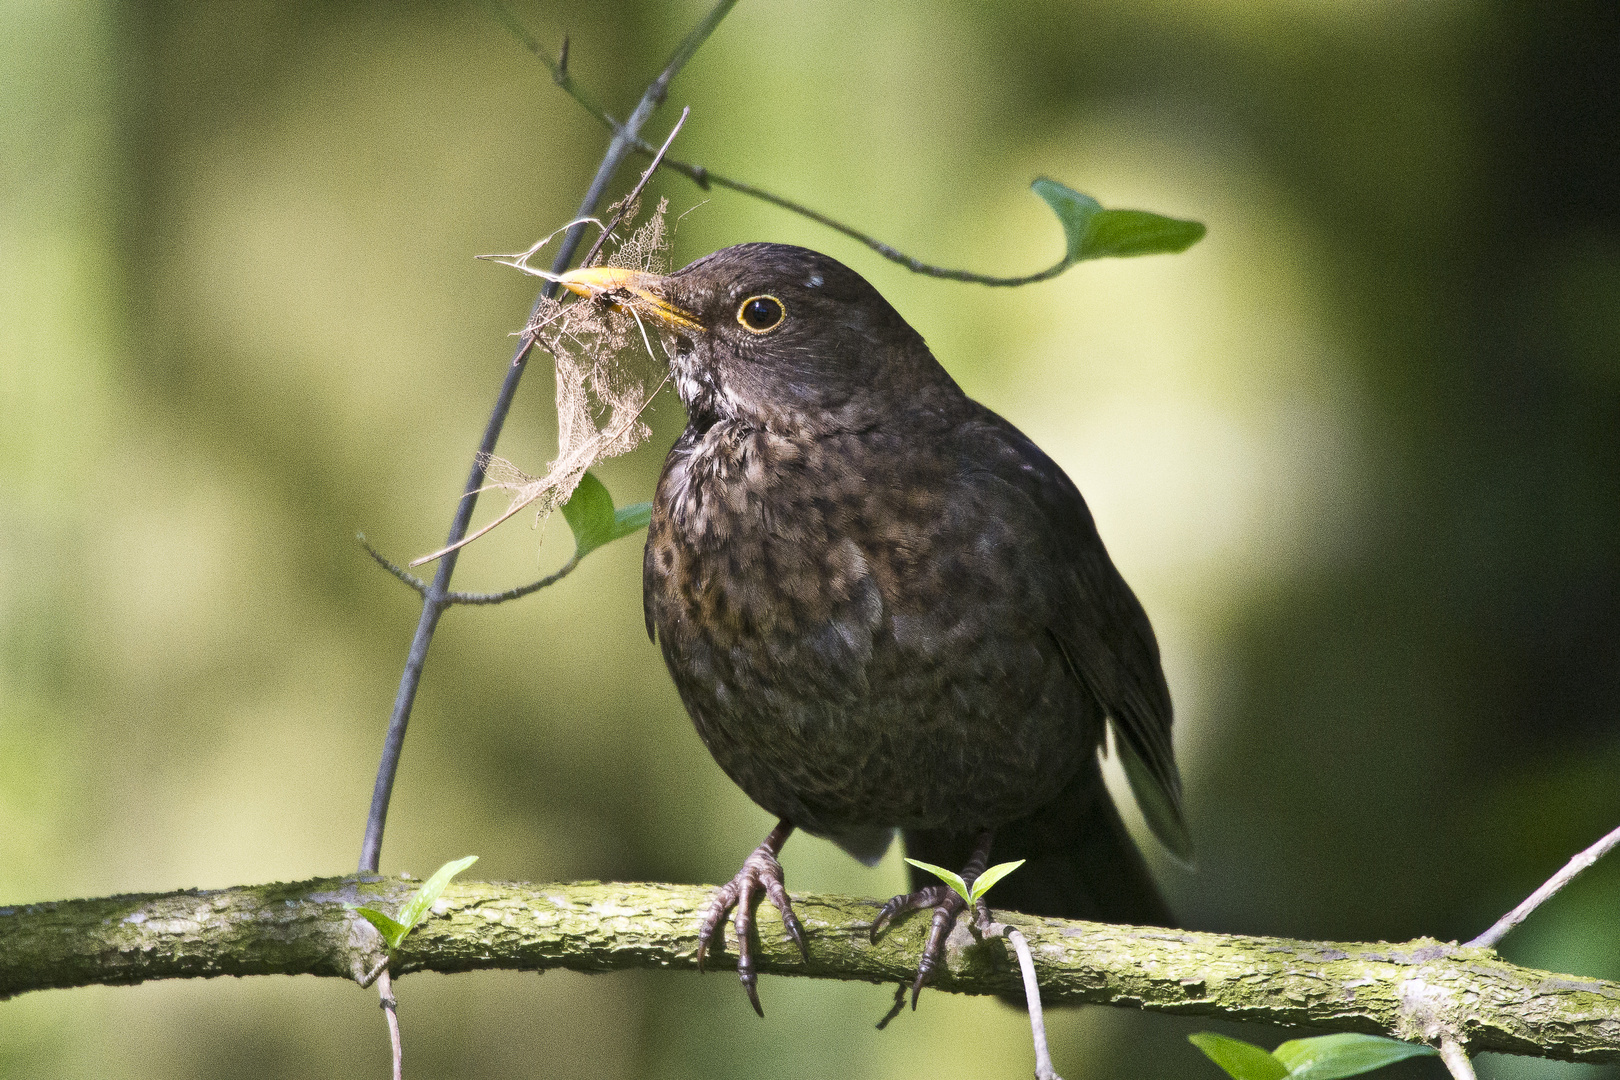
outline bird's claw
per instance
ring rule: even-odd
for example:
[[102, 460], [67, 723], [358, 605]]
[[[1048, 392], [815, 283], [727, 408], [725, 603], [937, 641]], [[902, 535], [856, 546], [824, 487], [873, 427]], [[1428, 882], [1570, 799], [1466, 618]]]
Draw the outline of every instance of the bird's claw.
[[869, 932], [869, 939], [874, 945], [881, 931], [897, 916], [926, 908], [934, 908], [944, 902], [947, 897], [957, 895], [946, 885], [934, 885], [909, 893], [894, 896], [882, 906], [872, 923]]
[[[946, 941], [955, 925], [958, 917], [967, 907], [966, 901], [947, 885], [935, 885], [891, 898], [881, 909], [873, 921], [869, 937], [875, 943], [879, 932], [898, 915], [928, 908], [934, 909], [931, 928], [919, 962], [911, 993], [911, 1008], [915, 1011], [921, 990], [933, 977], [943, 962]], [[987, 909], [979, 914], [988, 918]]]
[[795, 913], [785, 887], [783, 871], [775, 854], [765, 843], [748, 857], [732, 880], [714, 893], [701, 923], [696, 961], [700, 972], [711, 943], [719, 950], [724, 948], [723, 927], [727, 914], [735, 909], [733, 922], [737, 938], [737, 969], [740, 980], [754, 1010], [759, 1016], [764, 1017], [757, 990], [757, 977], [751, 940], [755, 903], [760, 893], [764, 894], [780, 912], [784, 926], [807, 963], [809, 959], [806, 935]]

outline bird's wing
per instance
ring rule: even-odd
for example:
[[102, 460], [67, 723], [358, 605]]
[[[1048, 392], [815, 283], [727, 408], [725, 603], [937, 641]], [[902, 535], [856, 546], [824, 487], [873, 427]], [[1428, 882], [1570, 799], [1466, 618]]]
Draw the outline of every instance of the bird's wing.
[[1101, 703], [1115, 727], [1118, 754], [1149, 827], [1173, 854], [1190, 862], [1193, 850], [1182, 812], [1181, 782], [1174, 756], [1171, 735], [1173, 709], [1153, 630], [1143, 608], [1110, 559], [1080, 492], [1055, 462], [1005, 420], [987, 413], [989, 431], [982, 430], [998, 448], [996, 473], [1029, 499], [1037, 521], [1045, 524], [1044, 535], [1058, 538], [1049, 556], [1051, 594], [1059, 598], [1046, 613], [1048, 631], [1076, 679]]

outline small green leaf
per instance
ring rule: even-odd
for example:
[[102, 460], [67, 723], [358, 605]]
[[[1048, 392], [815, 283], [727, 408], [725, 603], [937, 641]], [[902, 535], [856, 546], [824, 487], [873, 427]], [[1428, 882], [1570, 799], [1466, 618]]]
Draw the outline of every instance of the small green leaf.
[[1288, 1075], [1287, 1068], [1274, 1056], [1257, 1045], [1209, 1032], [1200, 1032], [1188, 1035], [1188, 1039], [1235, 1080], [1284, 1080]]
[[1105, 209], [1093, 198], [1047, 178], [1040, 178], [1031, 187], [1058, 215], [1066, 236], [1065, 265], [1101, 257], [1123, 257], [1184, 251], [1204, 236], [1207, 230], [1201, 222], [1171, 218], [1145, 211]]
[[1289, 1080], [1340, 1080], [1379, 1068], [1411, 1057], [1437, 1054], [1435, 1047], [1366, 1034], [1340, 1033], [1285, 1042], [1272, 1053], [1288, 1071]]
[[577, 487], [561, 509], [576, 541], [575, 559], [582, 558], [590, 552], [614, 539], [615, 516], [612, 498], [609, 491], [588, 471], [582, 477]]
[[443, 865], [420, 887], [400, 912], [400, 921], [405, 927], [407, 933], [417, 925], [440, 896], [453, 877], [477, 861], [478, 856], [469, 856]]
[[999, 881], [1023, 865], [1026, 860], [1021, 859], [1014, 862], [998, 864], [987, 869], [974, 881], [969, 898], [970, 902], [976, 901], [982, 897]]
[[973, 898], [965, 881], [961, 876], [942, 867], [911, 858], [905, 858], [906, 863], [935, 875], [948, 884], [959, 895], [971, 904]]
[[378, 910], [368, 907], [355, 907], [350, 905], [351, 909], [368, 920], [381, 933], [390, 950], [396, 948], [410, 929]]
[[575, 560], [580, 559], [597, 548], [645, 527], [650, 519], [651, 503], [641, 503], [615, 510], [610, 493], [593, 474], [585, 472], [573, 494], [560, 508], [576, 540]]

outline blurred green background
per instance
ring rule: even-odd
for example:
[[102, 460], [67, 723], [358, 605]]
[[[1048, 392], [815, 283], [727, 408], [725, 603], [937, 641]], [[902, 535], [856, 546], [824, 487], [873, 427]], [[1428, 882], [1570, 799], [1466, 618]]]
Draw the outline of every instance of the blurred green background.
[[[1195, 928], [1347, 939], [1472, 936], [1620, 818], [1620, 23], [1616, 5], [1296, 0], [801, 5], [745, 0], [676, 83], [653, 137], [691, 104], [679, 154], [817, 206], [929, 261], [1005, 274], [1045, 267], [1062, 250], [1058, 225], [1025, 185], [1045, 173], [1103, 200], [1207, 221], [1209, 237], [1184, 256], [1086, 264], [1049, 283], [1010, 292], [920, 278], [784, 212], [670, 177], [679, 262], [744, 239], [803, 242], [851, 262], [897, 304], [967, 389], [1025, 429], [1072, 473], [1159, 630], [1174, 692], [1199, 872], [1160, 866], [1174, 905]], [[0, 903], [298, 878], [353, 869], [380, 741], [418, 603], [355, 548], [357, 529], [401, 557], [438, 546], [535, 283], [472, 255], [520, 250], [570, 217], [606, 139], [480, 5], [14, 2], [0, 5]], [[641, 624], [638, 540], [602, 550], [562, 585], [516, 605], [450, 613], [434, 645], [399, 778], [382, 869], [422, 873], [466, 853], [488, 878], [725, 880], [771, 822], [720, 774], [695, 737]], [[878, 1034], [890, 989], [766, 978], [760, 1023], [726, 973], [412, 975], [399, 984], [410, 1076], [1023, 1077], [1031, 1067], [1023, 1015], [996, 1003], [937, 995]], [[334, 980], [290, 977], [35, 993], [0, 1005], [0, 1076], [382, 1076], [387, 1048], [374, 994]], [[516, 10], [544, 42], [573, 34], [572, 70], [621, 116], [704, 3], [522, 4]], [[1182, 1036], [1212, 1026], [1274, 1045], [1284, 1033], [1090, 1008], [1055, 1018], [1056, 1061], [1068, 1076], [1219, 1076]], [[1620, 861], [1608, 862], [1557, 899], [1504, 945], [1517, 962], [1620, 979]], [[483, 590], [532, 580], [570, 550], [560, 519], [541, 538], [514, 521], [466, 554], [457, 584]], [[902, 882], [896, 856], [869, 872], [815, 839], [796, 837], [785, 858], [792, 887], [886, 896]], [[553, 447], [549, 372], [531, 367], [500, 450], [537, 472]], [[645, 499], [682, 413], [672, 397], [657, 404], [654, 445], [599, 471], [621, 503]], [[1486, 1056], [1487, 1078], [1593, 1077], [1599, 1069]]]

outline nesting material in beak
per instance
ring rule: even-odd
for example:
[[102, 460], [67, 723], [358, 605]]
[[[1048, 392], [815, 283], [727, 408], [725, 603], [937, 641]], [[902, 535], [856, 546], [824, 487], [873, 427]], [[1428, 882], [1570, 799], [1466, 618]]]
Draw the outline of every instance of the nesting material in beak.
[[604, 297], [611, 301], [620, 301], [622, 306], [643, 314], [652, 315], [671, 328], [701, 330], [703, 325], [692, 315], [664, 299], [658, 287], [664, 280], [661, 276], [634, 269], [601, 266], [571, 271], [561, 276], [558, 283], [570, 291], [587, 298]]

